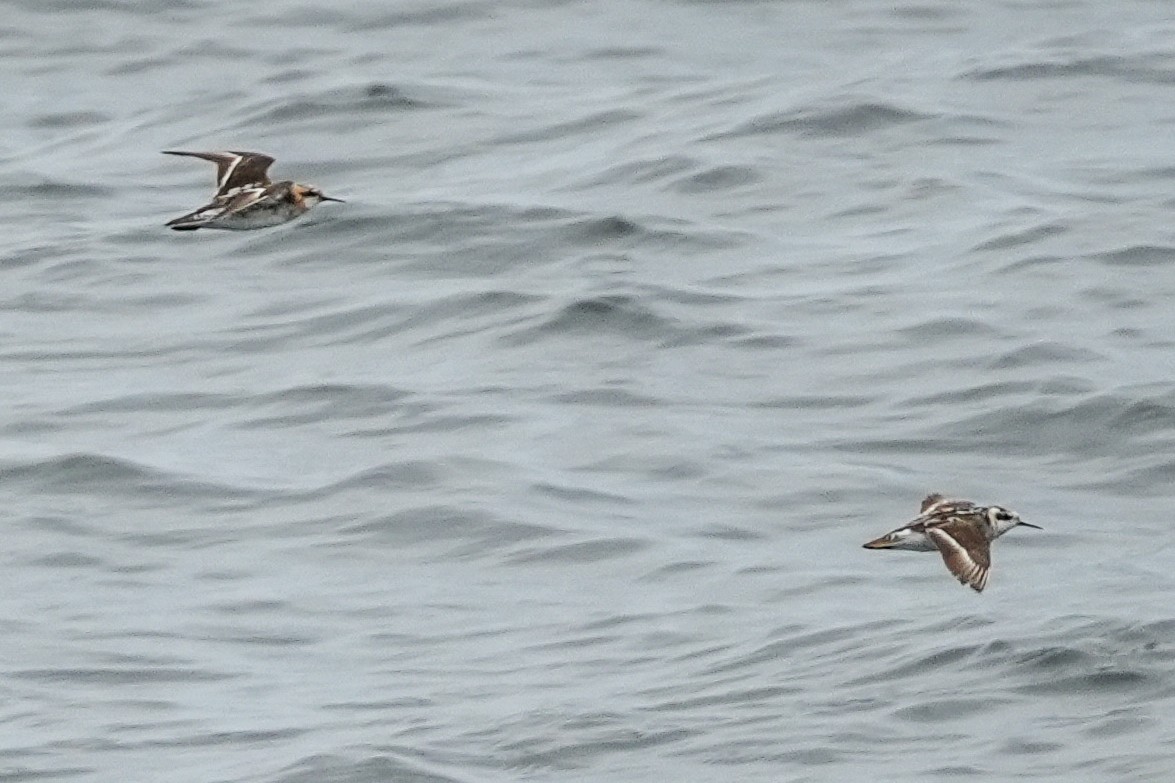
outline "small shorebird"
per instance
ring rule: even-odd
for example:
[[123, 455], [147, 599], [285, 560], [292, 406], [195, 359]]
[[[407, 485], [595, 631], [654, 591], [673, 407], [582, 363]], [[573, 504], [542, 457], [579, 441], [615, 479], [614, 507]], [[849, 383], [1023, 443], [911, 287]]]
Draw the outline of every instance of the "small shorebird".
[[165, 225], [180, 232], [202, 228], [245, 230], [274, 226], [298, 217], [322, 201], [343, 201], [324, 195], [318, 188], [289, 181], [271, 182], [266, 172], [275, 159], [264, 154], [248, 152], [206, 152], [164, 151], [164, 154], [195, 157], [217, 164], [217, 189], [211, 202], [190, 213], [169, 221]]
[[968, 585], [977, 592], [981, 592], [987, 584], [990, 566], [990, 549], [992, 541], [1017, 526], [1040, 527], [1021, 520], [1017, 513], [1000, 506], [979, 506], [969, 501], [948, 500], [939, 494], [930, 494], [922, 503], [919, 516], [906, 525], [865, 544], [866, 549], [902, 549], [918, 551], [940, 551], [948, 569], [961, 584]]

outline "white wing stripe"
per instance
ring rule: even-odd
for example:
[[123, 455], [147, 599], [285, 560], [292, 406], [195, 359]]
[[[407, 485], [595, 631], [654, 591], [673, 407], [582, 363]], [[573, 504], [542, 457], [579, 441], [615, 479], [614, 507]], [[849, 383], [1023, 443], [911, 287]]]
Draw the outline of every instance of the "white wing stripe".
[[239, 155], [235, 155], [232, 163], [226, 167], [223, 174], [218, 181], [218, 191], [224, 187], [231, 177], [236, 168], [244, 158]]

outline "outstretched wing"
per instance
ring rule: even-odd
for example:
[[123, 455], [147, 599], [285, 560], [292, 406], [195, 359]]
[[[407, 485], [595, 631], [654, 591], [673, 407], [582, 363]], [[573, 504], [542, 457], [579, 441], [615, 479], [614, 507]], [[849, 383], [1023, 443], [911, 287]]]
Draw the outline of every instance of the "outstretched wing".
[[268, 188], [258, 186], [240, 188], [234, 193], [217, 197], [210, 203], [192, 212], [167, 222], [166, 226], [178, 231], [193, 230], [203, 227], [212, 221], [239, 211], [253, 204], [265, 196]]
[[264, 187], [271, 183], [266, 171], [274, 161], [272, 157], [259, 153], [237, 151], [213, 152], [164, 151], [164, 154], [193, 157], [213, 162], [218, 166], [216, 196], [221, 197], [241, 188], [252, 187]]
[[987, 583], [990, 566], [990, 543], [983, 534], [974, 526], [961, 519], [956, 518], [942, 525], [926, 528], [926, 534], [937, 546], [949, 571], [954, 575], [959, 582], [969, 586], [977, 592], [982, 592]]

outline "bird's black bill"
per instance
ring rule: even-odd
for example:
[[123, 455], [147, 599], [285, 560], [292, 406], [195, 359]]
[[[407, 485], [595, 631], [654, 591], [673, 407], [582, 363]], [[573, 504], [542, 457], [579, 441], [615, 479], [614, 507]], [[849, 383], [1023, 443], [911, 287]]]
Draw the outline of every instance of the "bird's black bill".
[[346, 203], [343, 199], [336, 198], [323, 195], [319, 197], [321, 201], [330, 201], [342, 203]]
[[1019, 524], [1020, 525], [1040, 530], [1045, 529], [1037, 525], [1021, 521]]

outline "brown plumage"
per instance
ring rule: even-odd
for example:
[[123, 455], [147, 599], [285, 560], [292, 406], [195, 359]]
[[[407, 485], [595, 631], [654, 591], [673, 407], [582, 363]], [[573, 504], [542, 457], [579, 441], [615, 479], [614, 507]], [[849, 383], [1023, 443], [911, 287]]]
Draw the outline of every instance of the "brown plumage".
[[164, 151], [164, 154], [193, 157], [213, 162], [217, 165], [217, 186], [215, 197], [223, 197], [231, 191], [249, 187], [268, 186], [270, 182], [267, 171], [275, 159], [267, 155], [259, 153], [231, 151], [219, 152]]
[[990, 542], [982, 531], [970, 520], [954, 517], [939, 527], [927, 527], [926, 534], [936, 545], [941, 554], [948, 569], [961, 584], [967, 585], [978, 592], [982, 591], [986, 585], [990, 568]]
[[1022, 521], [1016, 513], [1000, 506], [979, 506], [966, 500], [948, 500], [935, 492], [922, 501], [919, 516], [906, 525], [864, 544], [868, 549], [904, 549], [918, 551], [939, 551], [947, 568], [960, 583], [980, 592], [986, 587], [991, 565], [991, 541], [1017, 526], [1040, 527]]
[[233, 151], [221, 152], [173, 151], [164, 154], [192, 157], [216, 163], [217, 169], [217, 188], [211, 202], [189, 213], [169, 221], [164, 225], [178, 231], [191, 231], [201, 228], [244, 230], [278, 225], [301, 215], [322, 201], [342, 201], [325, 195], [317, 188], [289, 181], [271, 182], [267, 172], [274, 159], [261, 153]]

